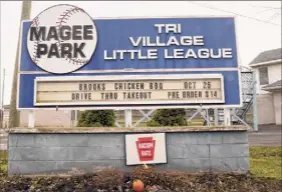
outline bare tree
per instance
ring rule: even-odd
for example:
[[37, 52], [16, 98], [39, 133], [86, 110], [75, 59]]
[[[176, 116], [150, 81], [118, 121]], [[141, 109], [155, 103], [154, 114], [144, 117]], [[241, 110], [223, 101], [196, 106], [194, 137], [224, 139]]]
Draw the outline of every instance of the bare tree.
[[[18, 61], [19, 57], [19, 50], [20, 40], [20, 35], [21, 31], [19, 30], [20, 31], [19, 34], [17, 47], [16, 58], [14, 68], [13, 81], [12, 86], [12, 90], [10, 106], [9, 121], [9, 127], [11, 128], [20, 126], [19, 125], [20, 114], [19, 111], [17, 109], [17, 95], [18, 71], [19, 65]], [[22, 11], [21, 15], [20, 24], [23, 20], [27, 20], [30, 19], [31, 12], [31, 8], [32, 2], [30, 1], [22, 1]]]

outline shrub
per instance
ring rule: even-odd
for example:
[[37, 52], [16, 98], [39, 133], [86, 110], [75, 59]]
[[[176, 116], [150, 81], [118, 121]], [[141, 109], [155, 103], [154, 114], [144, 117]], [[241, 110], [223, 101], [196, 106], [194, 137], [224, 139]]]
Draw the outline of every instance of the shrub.
[[185, 109], [159, 109], [155, 114], [152, 119], [153, 120], [149, 121], [147, 125], [150, 126], [187, 126], [186, 113]]
[[139, 179], [144, 182], [147, 191], [193, 192], [197, 191], [204, 192], [225, 192], [229, 191], [246, 192], [250, 191], [257, 192], [261, 191], [268, 192], [276, 192], [281, 191], [281, 179], [261, 178], [253, 176], [249, 174], [221, 173], [223, 174], [207, 173], [188, 174], [184, 172], [176, 171], [157, 172], [153, 167], [146, 168], [139, 166], [129, 173], [123, 174], [119, 169], [103, 169], [98, 172], [74, 176], [43, 176], [37, 177], [15, 176], [0, 176], [0, 192], [14, 192], [18, 191], [41, 192], [91, 192], [106, 191], [110, 192], [133, 191], [132, 186], [132, 181], [135, 179]]
[[176, 171], [165, 171], [159, 174], [159, 185], [161, 185], [167, 188], [174, 189], [178, 188], [191, 187], [191, 181], [193, 178], [192, 176], [190, 179], [189, 175], [185, 174], [184, 172]]
[[97, 173], [95, 177], [93, 179], [93, 183], [96, 188], [102, 189], [106, 189], [110, 188], [112, 189], [123, 184], [123, 174], [120, 170], [112, 168], [110, 169], [104, 169], [98, 172]]
[[139, 167], [135, 167], [132, 172], [132, 179], [139, 179], [144, 182], [145, 185], [154, 185], [158, 180], [158, 174], [155, 168], [151, 167], [145, 168], [142, 166], [137, 166]]
[[80, 127], [110, 127], [114, 126], [115, 122], [115, 114], [113, 110], [87, 110], [89, 111], [84, 111], [80, 114], [77, 126]]

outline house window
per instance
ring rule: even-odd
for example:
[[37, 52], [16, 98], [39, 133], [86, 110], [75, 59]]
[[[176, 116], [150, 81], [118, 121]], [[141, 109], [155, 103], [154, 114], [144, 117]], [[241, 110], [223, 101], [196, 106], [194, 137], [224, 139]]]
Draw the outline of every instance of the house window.
[[264, 68], [259, 68], [259, 75], [260, 85], [265, 85], [269, 84], [268, 75], [268, 68], [266, 67], [262, 67]]

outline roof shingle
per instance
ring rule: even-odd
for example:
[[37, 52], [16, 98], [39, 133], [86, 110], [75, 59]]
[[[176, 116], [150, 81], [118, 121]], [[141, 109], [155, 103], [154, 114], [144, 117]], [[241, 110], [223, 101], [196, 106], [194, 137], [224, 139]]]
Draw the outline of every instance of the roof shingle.
[[276, 49], [275, 49], [262, 52], [254, 59], [251, 61], [250, 65], [255, 64], [266, 62], [282, 59], [282, 49], [280, 48]]
[[280, 88], [281, 90], [282, 86], [282, 80], [278, 80], [280, 81], [277, 81], [271, 84], [265, 86], [261, 89], [268, 90], [266, 89]]

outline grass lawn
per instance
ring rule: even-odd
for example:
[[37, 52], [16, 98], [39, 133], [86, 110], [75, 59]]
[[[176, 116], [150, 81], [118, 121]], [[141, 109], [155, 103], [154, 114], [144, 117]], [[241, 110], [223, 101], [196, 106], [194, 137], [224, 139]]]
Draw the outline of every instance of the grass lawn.
[[[270, 177], [280, 179], [282, 179], [282, 148], [280, 147], [250, 147], [250, 167], [251, 173], [258, 177]], [[1, 171], [7, 171], [7, 152], [5, 151], [0, 151], [0, 163]]]
[[0, 173], [6, 173], [7, 171], [7, 151], [1, 150], [0, 151]]
[[250, 147], [250, 167], [251, 173], [259, 177], [272, 177], [280, 179], [282, 179], [282, 148], [280, 147]]

